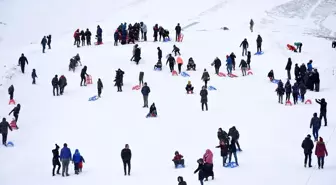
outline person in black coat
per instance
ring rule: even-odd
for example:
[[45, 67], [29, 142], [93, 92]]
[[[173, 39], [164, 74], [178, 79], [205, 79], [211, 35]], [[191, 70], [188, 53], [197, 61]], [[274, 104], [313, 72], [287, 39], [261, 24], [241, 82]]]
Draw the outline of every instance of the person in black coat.
[[215, 67], [215, 72], [218, 76], [219, 73], [219, 70], [221, 66], [221, 61], [217, 56], [214, 61], [211, 65]]
[[134, 60], [138, 66], [140, 59], [141, 61], [141, 50], [138, 46], [135, 50], [134, 56]]
[[189, 93], [193, 94], [194, 87], [192, 86], [191, 81], [188, 81], [188, 85], [187, 83], [185, 90], [186, 89], [188, 95]]
[[54, 145], [56, 146], [55, 149], [52, 150], [53, 155], [52, 162], [53, 166], [52, 175], [55, 176], [55, 172], [56, 166], [58, 167], [57, 170], [57, 174], [60, 175], [60, 169], [61, 165], [59, 160], [60, 156], [59, 153], [59, 149], [60, 147], [56, 144]]
[[[132, 154], [128, 144], [126, 144], [124, 149], [122, 149], [121, 153], [121, 157], [123, 162], [124, 170], [124, 175], [126, 176], [128, 174], [130, 177], [131, 166], [131, 162]], [[126, 166], [128, 166], [128, 173], [126, 175]]]
[[302, 103], [303, 102], [305, 101], [305, 96], [307, 88], [306, 87], [304, 83], [302, 81], [299, 86]]
[[21, 66], [21, 70], [23, 74], [25, 70], [25, 64], [29, 65], [28, 64], [28, 61], [26, 57], [25, 57], [23, 53], [22, 54], [18, 61], [18, 65]]
[[115, 87], [116, 85], [118, 89], [117, 92], [122, 92], [123, 79], [124, 71], [123, 71], [120, 69], [119, 68], [116, 72], [116, 76], [114, 82], [115, 80]]
[[229, 145], [229, 163], [231, 163], [232, 153], [234, 156], [236, 165], [239, 166], [237, 156], [237, 152], [236, 143], [237, 143], [235, 139], [232, 137], [231, 142]]
[[300, 73], [300, 69], [297, 63], [295, 65], [294, 71], [295, 79], [298, 83], [298, 81], [300, 78], [299, 79]]
[[176, 62], [174, 57], [170, 54], [169, 55], [167, 59], [166, 66], [169, 62], [170, 71], [171, 73], [174, 69], [174, 66]]
[[194, 70], [192, 71], [196, 71], [196, 65], [192, 57], [190, 57], [188, 61], [187, 67], [187, 71]]
[[103, 42], [102, 37], [102, 33], [103, 31], [99, 25], [97, 27], [97, 33], [96, 31], [97, 35], [96, 33], [97, 41], [97, 45], [98, 45], [102, 44], [102, 40]]
[[237, 130], [235, 126], [234, 126], [230, 128], [228, 134], [228, 136], [232, 137], [232, 138], [235, 142], [235, 143], [237, 146], [239, 151], [243, 151], [242, 150], [238, 141], [240, 137], [239, 131]]
[[283, 96], [285, 92], [285, 89], [284, 89], [282, 81], [280, 80], [278, 84], [278, 86], [276, 90], [278, 97], [278, 103], [284, 104], [283, 103]]
[[81, 76], [81, 81], [80, 86], [83, 86], [83, 82], [84, 82], [84, 86], [86, 86], [86, 76], [88, 76], [87, 71], [87, 66], [84, 66], [82, 70], [81, 71], [80, 78]]
[[210, 76], [206, 69], [204, 69], [204, 71], [202, 75], [201, 80], [203, 80], [205, 84], [206, 85], [204, 85], [206, 89], [207, 87], [207, 82], [210, 80]]
[[287, 101], [285, 102], [290, 101], [290, 97], [292, 90], [292, 86], [289, 80], [288, 80], [285, 85], [286, 100]]
[[181, 33], [182, 29], [179, 23], [178, 23], [176, 27], [175, 26], [176, 36], [176, 42], [178, 42], [178, 39]]
[[60, 95], [63, 95], [65, 86], [67, 86], [67, 80], [65, 76], [63, 74], [59, 79], [59, 85], [60, 91]]
[[12, 85], [8, 88], [8, 92], [10, 96], [10, 100], [13, 100], [14, 96], [14, 86]]
[[16, 123], [17, 123], [20, 111], [21, 107], [21, 105], [20, 104], [16, 104], [18, 105], [14, 108], [12, 110], [8, 115], [11, 115], [12, 112], [15, 119]]
[[247, 68], [247, 64], [245, 60], [242, 59], [240, 63], [239, 67], [241, 67], [243, 77], [244, 76], [248, 75], [246, 73]]
[[48, 49], [51, 49], [51, 35], [48, 35], [47, 37], [47, 41]]
[[180, 176], [176, 179], [178, 180], [178, 185], [187, 185], [187, 183], [182, 179], [184, 178]]
[[85, 34], [84, 30], [81, 30], [80, 34], [82, 45], [83, 46], [85, 46]]
[[274, 80], [274, 73], [272, 69], [268, 74], [268, 76], [271, 82]]
[[201, 185], [203, 185], [203, 181], [205, 178], [205, 170], [203, 158], [202, 160], [201, 158], [197, 160], [198, 166], [198, 167], [194, 172], [195, 175], [198, 171], [198, 180], [200, 181]]
[[221, 155], [223, 159], [223, 166], [225, 166], [229, 149], [229, 143], [228, 139], [221, 139], [220, 142], [219, 146], [216, 146], [216, 148], [220, 148], [221, 150]]
[[294, 83], [293, 87], [292, 85], [293, 94], [292, 92], [293, 97], [294, 105], [298, 103], [299, 90], [299, 86], [298, 83]]
[[38, 78], [36, 74], [36, 70], [34, 69], [33, 68], [31, 76], [33, 80], [32, 83], [32, 84], [36, 84], [36, 80], [34, 79]]
[[7, 141], [8, 129], [12, 131], [12, 129], [8, 122], [7, 123], [6, 118], [3, 118], [1, 123], [0, 124], [0, 132], [2, 135], [2, 144], [5, 146], [7, 146]]
[[247, 39], [245, 38], [243, 42], [241, 43], [240, 47], [244, 46], [243, 47], [242, 52], [242, 56], [247, 55], [247, 49], [249, 46]]
[[259, 34], [256, 41], [257, 43], [257, 52], [262, 52], [261, 46], [262, 48], [262, 41], [263, 41], [260, 35]]
[[230, 57], [232, 61], [232, 66], [234, 71], [235, 69], [235, 63], [236, 65], [235, 59], [236, 57], [234, 53], [232, 52], [229, 57]]
[[307, 68], [305, 64], [303, 62], [302, 65], [300, 67], [300, 74], [301, 78], [303, 78], [307, 72]]
[[203, 86], [201, 91], [200, 92], [201, 99], [202, 111], [204, 111], [204, 104], [206, 107], [206, 111], [208, 111], [208, 106], [207, 101], [208, 103], [208, 97], [207, 99], [208, 92], [205, 86]]
[[228, 134], [221, 128], [219, 128], [217, 134], [217, 138], [218, 136], [219, 141], [223, 140], [227, 141], [228, 137]]
[[250, 64], [251, 62], [251, 53], [252, 52], [248, 51], [247, 55], [247, 59], [246, 63], [247, 61], [248, 70], [252, 69], [251, 68]]
[[88, 28], [87, 29], [85, 32], [85, 35], [88, 47], [90, 44], [91, 46], [91, 37], [92, 33], [90, 32]]
[[59, 84], [58, 75], [54, 75], [56, 76], [52, 79], [51, 83], [53, 87], [53, 96], [55, 96], [55, 89], [57, 93], [57, 96], [59, 96]]
[[320, 80], [319, 73], [316, 68], [315, 70], [314, 68], [313, 77], [312, 75], [313, 80], [312, 78], [315, 87], [315, 91], [318, 92], [319, 92], [320, 86]]
[[47, 40], [46, 36], [44, 36], [41, 42], [42, 48], [42, 52], [45, 53], [46, 43], [47, 45]]
[[99, 99], [101, 96], [102, 91], [103, 87], [103, 84], [100, 78], [99, 77], [97, 83], [98, 95]]
[[286, 71], [287, 69], [287, 75], [289, 80], [291, 80], [291, 71], [292, 63], [291, 58], [288, 58], [288, 60], [287, 64], [285, 68]]
[[312, 167], [311, 162], [311, 157], [312, 151], [314, 147], [314, 144], [311, 138], [311, 135], [308, 134], [306, 138], [303, 141], [301, 146], [304, 150], [304, 156], [305, 154], [304, 163], [304, 167], [306, 167], [307, 163], [307, 158], [308, 160], [309, 168], [311, 168]]
[[181, 55], [180, 53], [180, 49], [175, 45], [173, 45], [173, 48], [172, 53], [173, 51], [176, 57], [178, 55], [176, 54]]
[[322, 118], [324, 118], [325, 126], [327, 126], [327, 115], [326, 117], [327, 111], [327, 103], [324, 98], [320, 99], [315, 99], [316, 103], [320, 104], [320, 114], [319, 118], [322, 122]]
[[161, 61], [162, 57], [162, 51], [159, 46], [158, 48], [157, 46], [158, 54], [158, 61]]

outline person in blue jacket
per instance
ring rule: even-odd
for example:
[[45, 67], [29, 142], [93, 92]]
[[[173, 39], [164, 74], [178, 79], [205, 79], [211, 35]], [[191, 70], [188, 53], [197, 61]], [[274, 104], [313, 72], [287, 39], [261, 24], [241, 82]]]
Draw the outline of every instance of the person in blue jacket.
[[119, 34], [118, 30], [116, 30], [114, 34], [114, 46], [118, 46]]
[[318, 133], [321, 126], [321, 120], [317, 117], [317, 113], [314, 113], [310, 123], [310, 128], [312, 128], [313, 138], [314, 136], [315, 140], [316, 142], [318, 138]]
[[227, 57], [226, 63], [227, 61], [226, 67], [227, 65], [227, 71], [230, 76], [232, 73], [232, 69], [233, 65], [231, 57], [230, 58], [227, 54], [226, 59]]
[[78, 175], [80, 171], [81, 167], [80, 169], [80, 164], [83, 162], [85, 162], [83, 157], [81, 155], [78, 149], [76, 149], [72, 159], [73, 159], [75, 174], [77, 174]]
[[292, 91], [293, 89], [292, 93], [294, 104], [294, 105], [298, 103], [299, 89], [298, 83], [294, 83], [293, 87], [292, 85]]
[[103, 31], [99, 25], [97, 27], [97, 45], [103, 44], [102, 43], [102, 33]]
[[62, 175], [64, 178], [64, 175], [69, 176], [68, 169], [70, 162], [72, 159], [72, 157], [71, 150], [68, 148], [66, 143], [64, 143], [64, 145], [62, 149], [61, 150], [60, 159], [62, 163]]
[[313, 69], [312, 64], [313, 61], [311, 59], [307, 64], [307, 68], [308, 72], [312, 72]]

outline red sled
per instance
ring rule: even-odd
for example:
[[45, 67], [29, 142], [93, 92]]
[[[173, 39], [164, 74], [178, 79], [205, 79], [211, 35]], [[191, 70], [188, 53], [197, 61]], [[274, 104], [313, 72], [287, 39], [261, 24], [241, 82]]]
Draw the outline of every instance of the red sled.
[[86, 80], [86, 84], [92, 84], [92, 76], [91, 75], [87, 75]]
[[9, 101], [9, 105], [14, 104], [15, 106], [16, 103], [14, 99], [12, 99]]
[[287, 46], [288, 50], [292, 51], [297, 52], [296, 48], [293, 46], [289, 44], [287, 44]]
[[292, 106], [292, 105], [291, 101], [286, 101], [285, 106], [290, 105], [288, 106]]
[[173, 77], [174, 76], [178, 76], [177, 72], [174, 70], [172, 72]]
[[182, 42], [184, 37], [185, 36], [181, 33], [178, 37], [178, 42]]
[[226, 77], [226, 75], [224, 73], [220, 72], [219, 72], [218, 76], [222, 77]]
[[305, 104], [312, 104], [312, 101], [309, 99], [305, 101]]
[[93, 44], [98, 45], [103, 45], [103, 42], [100, 43], [96, 42]]
[[187, 94], [193, 94], [193, 91], [188, 91]]
[[132, 90], [140, 90], [141, 86], [139, 85], [137, 85], [133, 87]]
[[237, 75], [233, 74], [228, 74], [228, 76], [232, 78], [237, 77], [239, 77]]
[[13, 119], [10, 124], [10, 126], [13, 130], [17, 130], [18, 129], [15, 119]]
[[78, 168], [81, 169], [83, 168], [83, 162], [81, 162], [78, 164]]
[[247, 74], [248, 75], [253, 75], [252, 71], [248, 71]]

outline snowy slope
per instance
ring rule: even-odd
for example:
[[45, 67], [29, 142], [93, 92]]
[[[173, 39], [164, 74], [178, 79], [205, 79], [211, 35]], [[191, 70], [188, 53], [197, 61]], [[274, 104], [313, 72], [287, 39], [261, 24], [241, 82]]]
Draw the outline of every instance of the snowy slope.
[[[288, 0], [272, 2], [268, 0], [212, 0], [197, 2], [189, 0], [178, 1], [144, 0], [107, 1], [103, 0], [42, 1], [2, 0], [0, 4], [0, 21], [7, 23], [0, 26], [0, 71], [2, 78], [0, 89], [0, 113], [11, 121], [11, 117], [6, 115], [13, 107], [8, 105], [7, 87], [11, 84], [15, 84], [15, 98], [22, 106], [19, 121], [20, 130], [9, 133], [9, 141], [16, 143], [14, 148], [0, 147], [0, 185], [47, 184], [84, 184], [123, 184], [127, 185], [144, 184], [153, 185], [159, 183], [165, 185], [177, 183], [177, 176], [183, 176], [188, 184], [198, 185], [197, 174], [192, 173], [197, 167], [196, 160], [201, 157], [208, 148], [214, 152], [214, 164], [215, 180], [204, 183], [215, 185], [225, 184], [320, 185], [332, 185], [336, 179], [335, 174], [336, 154], [335, 118], [332, 113], [335, 108], [335, 76], [331, 73], [336, 67], [334, 63], [336, 51], [332, 49], [330, 41], [303, 34], [318, 27], [311, 16], [323, 1], [304, 1], [307, 5], [300, 13], [305, 16], [284, 17], [277, 11], [279, 6], [288, 8]], [[326, 98], [328, 105], [328, 126], [321, 129], [320, 134], [326, 141], [329, 154], [323, 171], [317, 169], [315, 155], [313, 159], [314, 169], [303, 169], [303, 154], [301, 142], [310, 131], [309, 124], [313, 113], [320, 111], [317, 103], [287, 107], [278, 104], [274, 86], [266, 77], [269, 70], [274, 69], [276, 78], [286, 79], [285, 65], [289, 56], [295, 63], [306, 63], [312, 58], [320, 72], [321, 93], [307, 92], [308, 99]], [[171, 51], [173, 43], [140, 43], [143, 58], [138, 67], [129, 61], [133, 45], [113, 47], [113, 32], [120, 22], [145, 21], [150, 31], [147, 36], [152, 40], [152, 26], [157, 23], [172, 30], [178, 21], [183, 26], [198, 22], [184, 31], [185, 38], [183, 43], [178, 43], [185, 63], [193, 56], [199, 70], [190, 73], [191, 78], [172, 77], [166, 66], [162, 72], [152, 71], [157, 59], [157, 46], [161, 47], [165, 56]], [[242, 59], [239, 44], [245, 38], [249, 40], [252, 53], [256, 52], [255, 39], [259, 33], [263, 38], [264, 56], [252, 56], [253, 76], [242, 77], [239, 70], [234, 71], [239, 77], [234, 79], [216, 77], [210, 64], [217, 55], [224, 62], [225, 56], [231, 52], [236, 52], [238, 62]], [[51, 152], [56, 142], [60, 145], [66, 142], [73, 151], [78, 148], [87, 161], [84, 165], [84, 173], [75, 177], [71, 166], [71, 177], [51, 177]], [[238, 154], [239, 167], [234, 169], [222, 168], [219, 149], [214, 148], [218, 143], [216, 132], [219, 127], [227, 130], [232, 126], [236, 126], [241, 136], [240, 143], [244, 151]], [[72, 32], [78, 28], [90, 28], [94, 33], [97, 23], [104, 29], [104, 45], [79, 48], [73, 47]], [[154, 119], [145, 119], [148, 109], [142, 109], [142, 96], [140, 92], [130, 90], [138, 81], [139, 71], [145, 71], [145, 80], [151, 88], [149, 103], [155, 102], [160, 117]], [[78, 52], [81, 56], [83, 64], [88, 66], [88, 73], [94, 77], [94, 85], [80, 87], [79, 69], [74, 73], [68, 71], [68, 60]], [[209, 91], [209, 112], [201, 112], [199, 91], [203, 84], [200, 79], [204, 67], [210, 71], [211, 79], [210, 84], [216, 87], [218, 91]], [[120, 152], [127, 142], [133, 153], [132, 166], [132, 176], [124, 178]], [[63, 97], [52, 97], [51, 79], [55, 74], [67, 76], [68, 83]], [[52, 49], [42, 56], [39, 44], [42, 35], [53, 34]], [[118, 67], [125, 71], [123, 92], [118, 94], [113, 82]], [[171, 160], [176, 149], [185, 156], [186, 168], [175, 170]], [[88, 98], [96, 94], [96, 80], [102, 78], [104, 85], [102, 99], [89, 103]], [[286, 51], [286, 44], [301, 40], [304, 44], [302, 55]], [[27, 73], [23, 75], [15, 66], [22, 51], [28, 58]], [[186, 95], [184, 88], [189, 79], [195, 87], [195, 95]], [[31, 85], [30, 73], [34, 67], [38, 76], [36, 87]], [[255, 20], [255, 33], [250, 33], [248, 27], [250, 17]], [[224, 26], [230, 27], [229, 31], [219, 30]], [[335, 32], [333, 27], [324, 25]]]

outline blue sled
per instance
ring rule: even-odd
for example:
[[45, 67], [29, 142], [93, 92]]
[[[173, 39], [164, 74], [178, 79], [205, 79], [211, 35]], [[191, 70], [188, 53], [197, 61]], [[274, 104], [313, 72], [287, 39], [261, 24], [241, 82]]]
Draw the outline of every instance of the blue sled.
[[176, 169], [185, 168], [185, 166], [181, 164], [178, 164], [176, 167]]
[[162, 71], [162, 68], [160, 68], [154, 67], [154, 71]]
[[263, 55], [265, 53], [262, 51], [261, 52], [257, 52], [253, 55]]
[[301, 95], [298, 95], [298, 100], [302, 101]]
[[276, 79], [274, 79], [273, 78], [272, 83], [278, 84], [280, 80]]
[[231, 163], [227, 163], [223, 166], [226, 168], [235, 168], [239, 166], [235, 163], [237, 162], [229, 162]]
[[182, 71], [181, 76], [186, 77], [190, 77], [190, 75], [188, 73], [184, 72], [183, 73]]
[[6, 146], [9, 147], [14, 147], [14, 143], [10, 141], [9, 141]]
[[90, 98], [89, 99], [88, 101], [94, 101], [98, 100], [98, 96], [97, 95]]
[[172, 40], [169, 38], [164, 38], [163, 42], [168, 42]]
[[208, 89], [210, 91], [217, 90], [215, 87], [211, 86], [209, 86]]

